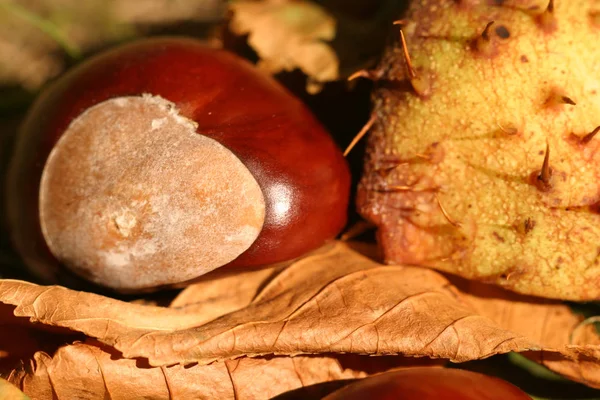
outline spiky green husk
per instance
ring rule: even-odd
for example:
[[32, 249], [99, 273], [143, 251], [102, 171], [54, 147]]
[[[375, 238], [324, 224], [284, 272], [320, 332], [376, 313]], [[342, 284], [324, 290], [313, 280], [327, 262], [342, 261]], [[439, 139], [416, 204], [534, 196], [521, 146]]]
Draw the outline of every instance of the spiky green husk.
[[[369, 141], [365, 173], [359, 187], [358, 202], [360, 212], [379, 226], [379, 236], [387, 262], [421, 265], [497, 284], [514, 291], [546, 297], [579, 300], [600, 299], [600, 135], [591, 135], [600, 122], [600, 0], [556, 0], [549, 11], [547, 0], [514, 1], [456, 0], [413, 0], [403, 27], [414, 69], [411, 77], [400, 41], [387, 51], [380, 67], [384, 74], [373, 97], [376, 120]], [[547, 169], [542, 168], [549, 148]], [[486, 37], [482, 33], [491, 21]]]

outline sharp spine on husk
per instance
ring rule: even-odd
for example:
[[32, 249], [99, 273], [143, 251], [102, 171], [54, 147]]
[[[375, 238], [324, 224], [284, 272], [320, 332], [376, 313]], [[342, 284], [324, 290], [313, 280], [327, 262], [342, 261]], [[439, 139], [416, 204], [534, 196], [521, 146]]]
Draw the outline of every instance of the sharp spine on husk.
[[376, 117], [375, 113], [373, 113], [370, 118], [357, 135], [356, 135], [343, 153], [344, 157], [348, 155], [349, 153], [364, 136], [366, 135], [373, 125], [375, 123]]

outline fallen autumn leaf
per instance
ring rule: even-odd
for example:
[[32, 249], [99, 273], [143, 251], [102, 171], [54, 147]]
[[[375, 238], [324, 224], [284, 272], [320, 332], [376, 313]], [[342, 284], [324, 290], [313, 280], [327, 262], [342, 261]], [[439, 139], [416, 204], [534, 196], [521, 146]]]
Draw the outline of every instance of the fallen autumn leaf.
[[[45, 287], [18, 281], [0, 280], [0, 302], [15, 305], [14, 316], [27, 317], [38, 323], [78, 331], [120, 351], [125, 358], [147, 359], [155, 367], [196, 363], [203, 365], [247, 356], [346, 353], [381, 355], [425, 356], [461, 362], [513, 351], [525, 351], [548, 367], [568, 377], [595, 387], [600, 387], [600, 372], [596, 366], [600, 355], [597, 345], [599, 340], [590, 327], [583, 328], [573, 344], [569, 344], [569, 332], [582, 320], [559, 302], [503, 298], [504, 292], [487, 292], [485, 286], [460, 290], [441, 274], [423, 268], [400, 266], [384, 266], [352, 249], [351, 245], [339, 242], [328, 251], [304, 258], [275, 274], [255, 273], [267, 279], [255, 287], [255, 296], [223, 309], [226, 313], [209, 321], [193, 307], [167, 308], [132, 304], [88, 293], [78, 292], [59, 287]], [[532, 314], [542, 316], [535, 324], [529, 324]], [[249, 279], [247, 275], [239, 277], [240, 281]], [[225, 285], [232, 285], [231, 276]], [[219, 309], [219, 300], [213, 305]]]
[[365, 377], [366, 373], [343, 368], [334, 357], [277, 357], [266, 359], [243, 358], [204, 365], [161, 367], [151, 367], [142, 360], [123, 359], [114, 349], [92, 342], [79, 343], [60, 348], [54, 356], [41, 352], [36, 354], [29, 364], [15, 370], [9, 377], [9, 381], [17, 385], [33, 399], [101, 399], [126, 400], [135, 395], [135, 399], [268, 399], [287, 391], [331, 380]]
[[248, 42], [258, 54], [261, 60], [258, 65], [271, 73], [276, 73], [282, 71], [290, 71], [297, 67], [302, 70], [316, 86], [309, 85], [308, 90], [314, 92], [319, 90], [318, 84], [339, 79], [339, 63], [336, 53], [326, 42], [334, 39], [336, 31], [336, 20], [316, 3], [305, 1], [266, 1], [262, 2], [248, 1], [236, 1], [231, 3], [230, 7], [233, 12], [231, 23], [231, 30], [239, 35], [248, 35]]

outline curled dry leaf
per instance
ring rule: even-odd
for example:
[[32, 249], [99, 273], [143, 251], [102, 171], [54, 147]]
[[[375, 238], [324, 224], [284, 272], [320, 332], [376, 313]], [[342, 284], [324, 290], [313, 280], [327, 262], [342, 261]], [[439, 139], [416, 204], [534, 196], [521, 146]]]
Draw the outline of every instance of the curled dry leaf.
[[248, 42], [258, 54], [261, 60], [259, 65], [272, 73], [283, 71], [289, 71], [299, 67], [317, 86], [309, 86], [308, 90], [319, 91], [318, 83], [339, 79], [339, 63], [335, 52], [326, 42], [334, 39], [336, 31], [335, 20], [320, 6], [315, 3], [303, 0], [297, 1], [266, 0], [261, 2], [241, 0], [232, 3], [230, 7], [233, 12], [231, 23], [231, 30], [238, 35], [248, 35]]
[[574, 314], [569, 306], [559, 301], [550, 300], [516, 294], [493, 286], [470, 281], [458, 281], [456, 286], [461, 288], [461, 298], [479, 314], [492, 319], [501, 326], [531, 339], [547, 347], [558, 348], [566, 345], [577, 344], [600, 345], [600, 338], [594, 329], [578, 328], [583, 318], [579, 315]]
[[151, 367], [142, 360], [123, 359], [115, 350], [94, 341], [66, 346], [58, 350], [52, 357], [42, 352], [37, 353], [29, 363], [12, 372], [8, 380], [17, 385], [33, 399], [107, 399], [130, 399], [133, 393], [137, 399], [268, 399], [291, 390], [332, 380], [357, 378], [367, 376], [364, 372], [345, 368], [333, 357], [299, 357], [243, 358], [204, 365], [160, 367]]
[[564, 349], [561, 355], [544, 351], [526, 352], [525, 355], [554, 371], [569, 378], [596, 388], [600, 387], [600, 338], [594, 327], [581, 325], [582, 317], [572, 312], [570, 307], [558, 301], [537, 298], [509, 292], [496, 287], [475, 282], [463, 281], [464, 286], [461, 297], [480, 314], [494, 320], [501, 326], [541, 343], [546, 347], [556, 349]]
[[[464, 361], [518, 349], [540, 348], [539, 344], [500, 328], [490, 320], [478, 315], [470, 308], [458, 302], [453, 288], [445, 278], [436, 272], [420, 268], [384, 266], [351, 250], [347, 245], [339, 244], [329, 252], [300, 260], [267, 282], [248, 306], [207, 323], [201, 320], [195, 325], [193, 315], [188, 315], [183, 311], [129, 304], [91, 294], [72, 291], [61, 287], [44, 287], [17, 281], [1, 281], [0, 286], [0, 301], [15, 305], [15, 315], [30, 318], [41, 323], [73, 329], [117, 348], [128, 358], [146, 357], [153, 366], [198, 362], [204, 364], [245, 355], [321, 353], [326, 352], [346, 352], [381, 355], [400, 354], [447, 358], [454, 361]], [[460, 340], [461, 335], [469, 339]]]
[[[209, 321], [218, 317], [237, 310], [248, 305], [259, 293], [263, 286], [295, 260], [280, 263], [269, 268], [249, 270], [239, 269], [230, 269], [222, 271], [218, 269], [206, 275], [195, 283], [187, 287], [177, 295], [170, 305], [171, 308], [181, 309], [204, 317], [205, 321]], [[330, 243], [322, 246], [304, 256], [327, 253], [336, 244]], [[359, 245], [364, 254], [377, 254], [372, 251], [375, 246], [365, 245]]]
[[[436, 271], [416, 267], [384, 266], [352, 249], [350, 244], [338, 243], [326, 252], [307, 257], [271, 274], [259, 285], [255, 282], [253, 299], [246, 297], [233, 307], [224, 307], [223, 311], [241, 308], [207, 321], [198, 308], [184, 306], [174, 309], [137, 305], [58, 287], [43, 287], [19, 281], [0, 281], [0, 301], [15, 306], [14, 314], [40, 323], [79, 331], [117, 349], [127, 358], [145, 358], [154, 367], [197, 362], [202, 365], [247, 356], [345, 353], [380, 355], [426, 356], [459, 362], [483, 358], [511, 351], [529, 351], [547, 366], [571, 378], [600, 388], [600, 364], [599, 341], [589, 326], [581, 329], [571, 345], [569, 335], [581, 320], [560, 303], [513, 296], [503, 291], [492, 293], [487, 286], [470, 287], [462, 281], [456, 286]], [[229, 280], [222, 288], [230, 294], [233, 281]]]
[[223, 276], [211, 279], [206, 279], [187, 287], [174, 299], [170, 305], [171, 308], [185, 310], [186, 313], [194, 313], [195, 315], [202, 316], [207, 321], [237, 310], [249, 304], [259, 291], [263, 283], [272, 275], [278, 272], [278, 268], [270, 269], [258, 270]]

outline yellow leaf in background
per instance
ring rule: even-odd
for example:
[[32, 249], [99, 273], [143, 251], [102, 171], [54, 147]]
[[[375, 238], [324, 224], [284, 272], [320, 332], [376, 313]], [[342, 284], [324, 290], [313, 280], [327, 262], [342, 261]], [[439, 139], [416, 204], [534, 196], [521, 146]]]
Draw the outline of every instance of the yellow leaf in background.
[[[232, 31], [240, 35], [248, 35], [248, 42], [260, 57], [259, 66], [272, 73], [283, 71], [290, 71], [296, 68], [301, 70], [316, 84], [336, 80], [339, 76], [339, 63], [335, 52], [326, 42], [335, 39], [336, 25], [335, 19], [316, 3], [305, 1], [270, 0], [261, 2], [251, 1], [235, 1], [230, 5], [233, 15], [231, 22]], [[307, 89], [314, 91], [318, 90], [317, 86], [311, 86]]]

